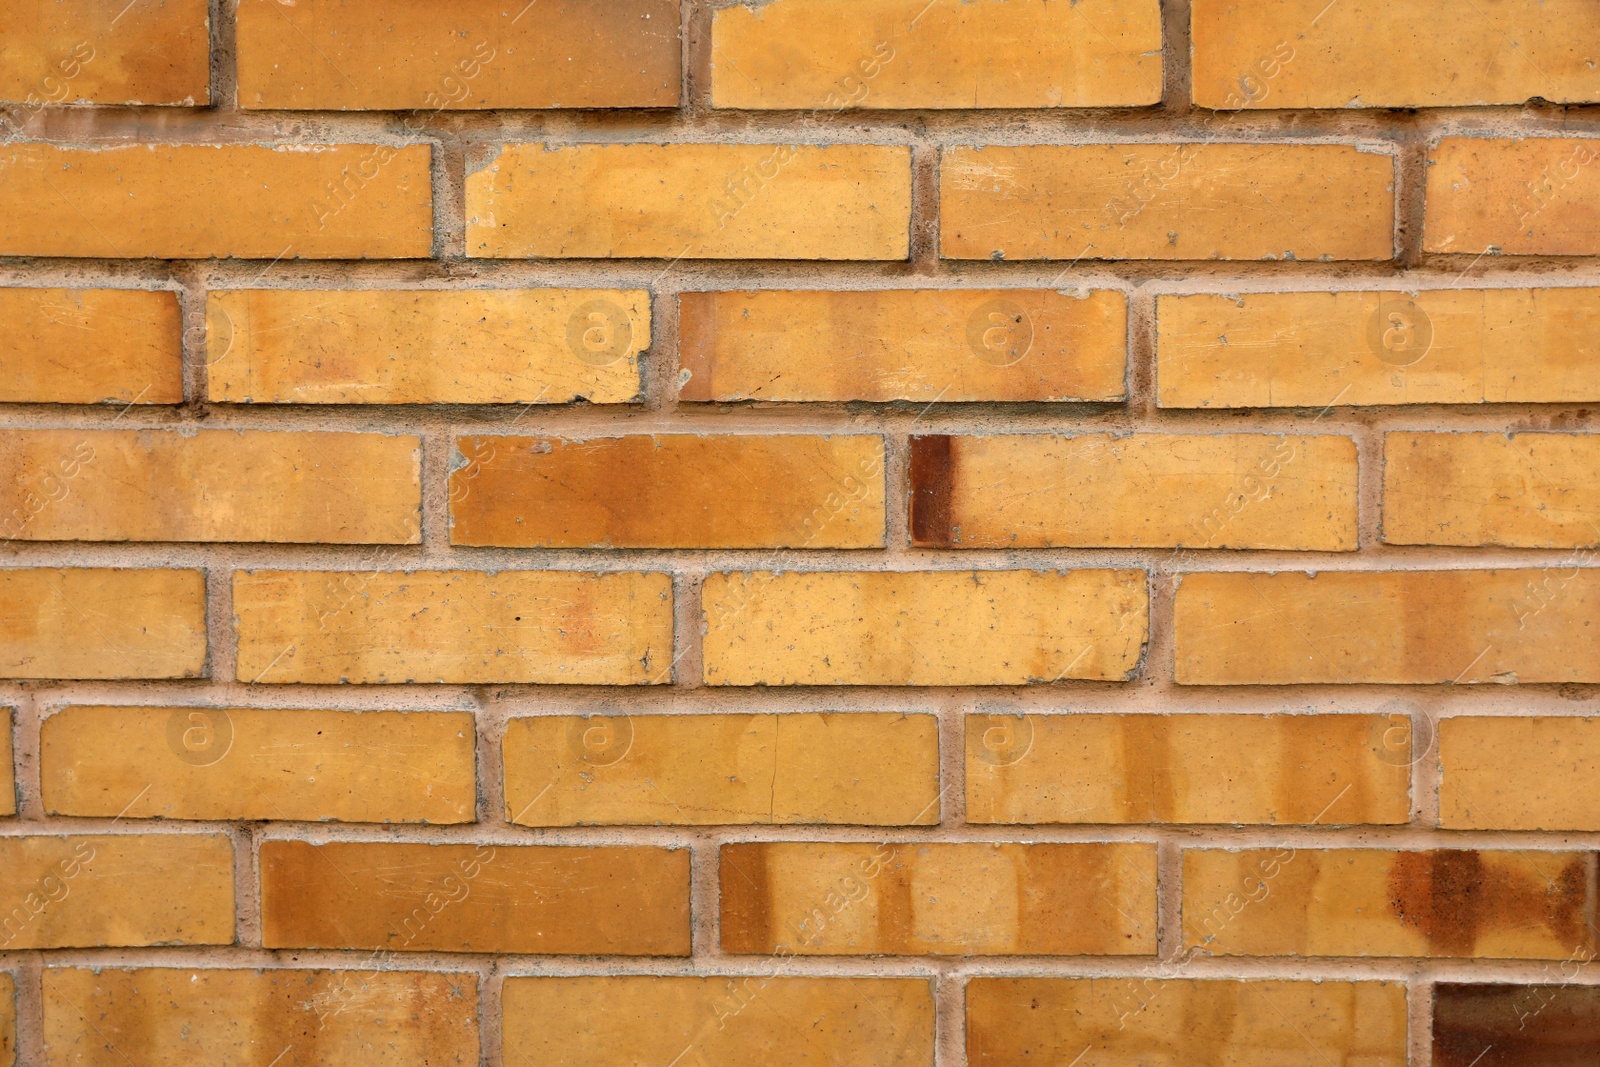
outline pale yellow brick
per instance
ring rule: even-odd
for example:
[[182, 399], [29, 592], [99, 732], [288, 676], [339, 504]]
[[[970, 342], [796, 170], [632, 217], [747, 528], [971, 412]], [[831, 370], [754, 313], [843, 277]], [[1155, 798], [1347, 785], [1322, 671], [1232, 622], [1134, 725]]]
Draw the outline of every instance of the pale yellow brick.
[[199, 677], [206, 669], [205, 589], [203, 573], [193, 570], [67, 568], [63, 569], [0, 569], [0, 677], [19, 678], [143, 679]]
[[1600, 718], [1567, 716], [1501, 717], [1447, 717], [1439, 723], [1439, 757], [1441, 772], [1439, 825], [1447, 829], [1586, 831], [1600, 829]]

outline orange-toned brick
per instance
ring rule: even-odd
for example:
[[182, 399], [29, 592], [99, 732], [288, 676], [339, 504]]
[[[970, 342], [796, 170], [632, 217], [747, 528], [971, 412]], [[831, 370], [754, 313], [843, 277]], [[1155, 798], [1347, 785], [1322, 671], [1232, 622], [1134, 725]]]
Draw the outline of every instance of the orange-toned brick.
[[1115, 401], [1125, 397], [1127, 300], [1120, 292], [1100, 291], [1078, 296], [1032, 289], [688, 292], [679, 297], [679, 360], [685, 376], [679, 396], [686, 401], [1026, 401]]
[[914, 545], [942, 547], [1136, 547], [1243, 548], [1353, 551], [1357, 546], [1357, 454], [1354, 440], [1339, 435], [1297, 436], [1250, 434], [998, 434], [978, 436], [914, 436], [910, 439], [911, 535]]
[[1183, 856], [1183, 938], [1186, 948], [1219, 956], [1385, 956], [1559, 959], [1593, 944], [1593, 916], [1584, 892], [1594, 864], [1593, 854], [1572, 852], [1447, 850], [1406, 852], [1377, 849], [1278, 849], [1233, 850], [1189, 849]]
[[1143, 571], [1087, 570], [1070, 572], [1000, 571], [783, 573], [765, 571], [709, 574], [702, 585], [704, 624], [703, 676], [710, 685], [1015, 685], [1053, 682], [1065, 678], [1125, 680], [1137, 669], [1147, 630], [1147, 596]]
[[234, 942], [234, 859], [232, 841], [222, 834], [93, 835], [0, 837], [0, 951], [47, 948], [172, 944], [219, 945]]
[[1432, 684], [1600, 681], [1600, 571], [1560, 565], [1543, 569], [1289, 573], [1226, 572], [1184, 575], [1175, 600], [1176, 679], [1180, 684], [1219, 685], [1330, 683]]
[[1430, 151], [1426, 181], [1423, 247], [1426, 252], [1477, 254], [1493, 250], [1502, 254], [1576, 256], [1600, 254], [1600, 166], [1600, 140], [1536, 137], [1524, 139], [1444, 138]]
[[63, 569], [0, 569], [0, 678], [142, 679], [198, 677], [206, 669], [205, 593], [203, 573], [193, 570], [67, 568]]
[[0, 816], [16, 815], [17, 803], [15, 785], [13, 749], [14, 708], [4, 707], [0, 709]]
[[15, 996], [15, 981], [9, 973], [0, 972], [0, 1067], [14, 1067], [17, 1041], [16, 1027], [17, 1019]]
[[47, 2], [7, 4], [0, 11], [0, 40], [5, 41], [4, 62], [0, 66], [0, 100], [23, 105], [12, 109], [7, 124], [20, 127], [43, 105], [81, 103], [124, 105], [204, 105], [210, 103], [208, 0], [170, 0], [126, 6], [91, 0], [51, 0]]
[[342, 1067], [347, 1064], [380, 1063], [397, 1067], [468, 1067], [479, 1062], [477, 977], [469, 973], [430, 973], [367, 968], [356, 970], [165, 968], [93, 968], [46, 968], [43, 977], [44, 1040], [49, 1067], [126, 1067], [131, 1060], [141, 1067], [180, 1067], [194, 1063], [267, 1065], [275, 1054], [285, 1063], [314, 1063]]
[[380, 950], [604, 955], [687, 955], [689, 950], [689, 851], [649, 847], [601, 847], [433, 845], [386, 842], [339, 842], [324, 844], [273, 840], [260, 846], [263, 942], [268, 948], [347, 948]]
[[1208, 714], [978, 714], [966, 718], [966, 816], [973, 823], [1044, 823], [1397, 824], [1409, 821], [1409, 784], [1412, 749], [1408, 724], [1387, 716], [1330, 714], [1280, 715]]
[[546, 289], [466, 290], [216, 290], [207, 295], [208, 396], [215, 401], [238, 403], [349, 404], [501, 403], [562, 404], [581, 397], [593, 403], [624, 403], [640, 395], [640, 356], [651, 343], [649, 293], [637, 290]]
[[1600, 794], [1596, 785], [1600, 762], [1600, 718], [1563, 716], [1497, 717], [1462, 716], [1443, 719], [1438, 726], [1441, 772], [1439, 824], [1446, 829], [1586, 831], [1600, 829]]
[[89, 148], [62, 147], [38, 143], [13, 143], [0, 149], [0, 255], [137, 258], [426, 258], [432, 247], [432, 202], [428, 145], [201, 145], [135, 144]]
[[168, 291], [38, 288], [0, 288], [0, 321], [7, 323], [5, 341], [0, 346], [0, 402], [89, 404], [111, 402], [130, 404], [174, 404], [183, 401], [180, 310], [177, 293]]
[[502, 682], [627, 685], [667, 682], [672, 658], [672, 583], [668, 574], [502, 571], [494, 575], [475, 571], [239, 571], [234, 574], [233, 598], [239, 638], [238, 679], [245, 682], [380, 683], [425, 682]]
[[506, 818], [521, 825], [650, 824], [699, 825], [837, 823], [879, 825], [934, 825], [939, 821], [939, 726], [930, 715], [814, 713], [781, 714], [545, 716], [512, 719], [503, 737]]
[[864, 954], [1004, 955], [1149, 954], [1156, 949], [1156, 848], [1149, 844], [833, 843], [739, 843], [721, 847], [721, 942], [725, 952], [815, 955]]
[[954, 0], [782, 0], [759, 6], [739, 5], [713, 12], [711, 100], [714, 107], [838, 111], [850, 108], [1009, 108], [1138, 106], [1159, 103], [1162, 89], [1162, 33], [1159, 0], [1081, 0], [1076, 4], [971, 3]]
[[942, 150], [940, 169], [940, 253], [950, 259], [1385, 260], [1393, 256], [1395, 159], [1385, 152], [1346, 145], [1191, 143], [949, 147]]
[[28, 513], [30, 496], [49, 501], [14, 531], [0, 528], [18, 540], [131, 541], [246, 541], [414, 544], [420, 542], [420, 437], [371, 433], [51, 429], [0, 431], [0, 467], [10, 478], [0, 482], [0, 514]]
[[529, 547], [699, 548], [704, 547], [881, 548], [885, 538], [884, 442], [880, 436], [665, 434], [586, 439], [554, 437], [462, 437], [457, 442], [462, 464], [451, 476], [451, 543]]
[[44, 806], [50, 813], [74, 816], [141, 818], [461, 823], [473, 821], [476, 806], [474, 717], [466, 712], [370, 712], [240, 708], [76, 706], [49, 717], [41, 724], [40, 763]]
[[535, 257], [880, 260], [905, 259], [909, 251], [911, 165], [908, 147], [879, 145], [671, 144], [503, 144], [466, 179], [467, 255], [491, 258]]
[[303, 0], [287, 6], [268, 0], [244, 0], [237, 13], [239, 101], [241, 107], [318, 110], [357, 109], [416, 109], [407, 126], [420, 130], [439, 109], [669, 107], [678, 105], [681, 73], [678, 0], [612, 0], [600, 5], [574, 0], [511, 5], [494, 0], [454, 0], [446, 10], [426, 0]]

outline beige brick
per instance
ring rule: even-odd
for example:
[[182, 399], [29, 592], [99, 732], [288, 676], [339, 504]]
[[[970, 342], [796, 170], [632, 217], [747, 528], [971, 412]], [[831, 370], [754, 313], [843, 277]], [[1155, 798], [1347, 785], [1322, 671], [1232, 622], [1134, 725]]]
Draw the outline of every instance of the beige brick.
[[672, 656], [672, 583], [668, 574], [504, 571], [494, 574], [472, 571], [237, 571], [234, 576], [233, 598], [239, 638], [238, 679], [247, 682], [360, 683], [444, 682], [473, 683], [505, 682], [604, 685], [648, 684], [669, 681]]
[[1393, 256], [1395, 159], [1385, 152], [1346, 145], [1191, 143], [948, 147], [940, 152], [940, 254], [950, 259], [1387, 260]]
[[701, 603], [706, 625], [703, 656], [705, 682], [712, 685], [1019, 685], [1074, 679], [1125, 680], [1137, 670], [1147, 630], [1147, 598], [1143, 571], [1086, 570], [1070, 572], [1004, 571], [782, 573], [763, 571], [706, 575]]
[[914, 545], [938, 547], [1138, 547], [1239, 548], [1353, 551], [1357, 548], [1357, 454], [1354, 439], [1335, 435], [1297, 436], [1250, 434], [997, 434], [978, 436], [914, 436], [910, 439], [911, 537]]
[[425, 258], [431, 254], [432, 203], [428, 145], [199, 145], [139, 144], [86, 148], [15, 142], [0, 148], [0, 255], [137, 258]]
[[503, 744], [507, 819], [531, 827], [603, 824], [651, 825], [796, 824], [936, 825], [939, 820], [939, 730], [934, 716], [896, 713], [800, 713], [776, 714], [701, 714], [524, 717], [509, 722]]
[[239, 708], [75, 706], [45, 719], [41, 726], [40, 763], [44, 806], [53, 815], [135, 818], [461, 823], [475, 820], [474, 716], [466, 712], [372, 712]]
[[1600, 140], [1540, 137], [1524, 139], [1442, 138], [1430, 152], [1426, 181], [1423, 247], [1425, 252], [1477, 254], [1492, 250], [1501, 254], [1579, 256], [1600, 254], [1600, 229], [1596, 222], [1600, 200]]
[[1443, 719], [1439, 725], [1441, 780], [1439, 825], [1448, 829], [1587, 831], [1600, 828], [1600, 810], [1596, 771], [1600, 769], [1600, 718], [1563, 716], [1503, 717], [1462, 716]]
[[491, 158], [471, 168], [466, 180], [466, 254], [476, 257], [905, 260], [909, 249], [911, 167], [908, 147], [875, 145], [673, 144], [529, 144], [503, 144]]
[[1162, 25], [1158, 0], [1083, 0], [1078, 4], [966, 3], [956, 0], [783, 0], [762, 6], [734, 6], [713, 12], [711, 98], [714, 108], [843, 110], [850, 108], [1007, 108], [1135, 106], [1159, 103], [1162, 90]]
[[237, 14], [239, 102], [243, 108], [419, 110], [407, 120], [409, 129], [422, 129], [439, 109], [669, 107], [678, 105], [681, 71], [678, 0], [612, 0], [600, 5], [573, 0], [513, 5], [491, 0], [455, 0], [443, 11], [429, 0], [301, 0], [290, 6], [259, 2], [241, 3]]
[[893, 1067], [933, 1067], [934, 1011], [930, 981], [916, 978], [783, 978], [734, 975], [703, 977], [609, 975], [589, 977], [509, 977], [504, 984], [504, 1033], [508, 1061], [551, 1067], [604, 1067], [624, 1063], [669, 1064], [676, 1055], [685, 1064], [761, 1064], [767, 1067], [806, 1067], [818, 1063], [869, 1063]]
[[[51, 429], [0, 431], [0, 468], [10, 475], [0, 482], [0, 514], [29, 516], [10, 527], [0, 520], [0, 530], [19, 540], [130, 541], [238, 541], [419, 544], [421, 438], [377, 433]], [[29, 498], [47, 500], [49, 504], [30, 516]]]
[[721, 846], [721, 946], [727, 952], [815, 955], [862, 954], [1002, 955], [1152, 954], [1156, 949], [1156, 847], [1150, 844], [832, 843], [742, 843]]
[[640, 398], [640, 357], [651, 341], [649, 294], [641, 290], [544, 289], [472, 290], [242, 290], [210, 292], [207, 299], [208, 397], [215, 401], [238, 403], [345, 404], [563, 404], [581, 397], [593, 403], [624, 403]]
[[1036, 823], [1399, 824], [1409, 821], [1410, 731], [1406, 724], [1387, 716], [1332, 714], [1272, 715], [1220, 714], [979, 714], [966, 717], [966, 817], [973, 823]]
[[201, 677], [207, 666], [204, 575], [196, 570], [44, 568], [36, 569], [0, 569], [0, 678], [140, 679]]
[[687, 955], [689, 951], [689, 853], [682, 848], [438, 845], [385, 842], [331, 842], [265, 841], [260, 848], [263, 942], [267, 948], [343, 948], [372, 950], [607, 955]]
[[470, 973], [431, 973], [385, 970], [370, 966], [351, 970], [167, 968], [46, 968], [43, 979], [44, 1039], [49, 1067], [185, 1067], [196, 1063], [266, 1065], [278, 1054], [284, 1064], [313, 1063], [337, 1067], [379, 1063], [401, 1067], [466, 1067], [479, 1063], [477, 977]]
[[1378, 849], [1281, 849], [1185, 851], [1183, 858], [1183, 943], [1188, 949], [1220, 956], [1340, 956], [1533, 959], [1561, 960], [1593, 943], [1593, 919], [1584, 888], [1594, 862], [1592, 854], [1571, 852], [1446, 850], [1407, 852]]
[[15, 709], [8, 707], [0, 707], [0, 816], [9, 816], [17, 814], [17, 801], [15, 785], [13, 750], [13, 734], [15, 714]]
[[1122, 400], [1127, 359], [1127, 300], [1120, 292], [1098, 291], [1080, 296], [1030, 289], [687, 292], [679, 297], [679, 361], [687, 375], [679, 394], [686, 401], [916, 401], [920, 402]]
[[1590, 401], [1600, 398], [1600, 289], [1505, 289], [1402, 292], [1278, 293], [1157, 297], [1157, 397], [1162, 408], [1325, 407], [1337, 405]]
[[0, 288], [0, 319], [7, 323], [5, 338], [0, 343], [0, 402], [87, 404], [115, 402], [125, 404], [173, 404], [183, 402], [180, 311], [177, 293], [169, 291], [41, 288]]
[[163, 944], [222, 945], [234, 943], [234, 878], [232, 841], [221, 834], [97, 835], [0, 837], [0, 951], [51, 948], [115, 946], [130, 947]]
[[0, 65], [0, 100], [22, 104], [10, 110], [9, 125], [21, 126], [44, 105], [66, 103], [130, 105], [207, 105], [210, 101], [208, 0], [164, 0], [128, 8], [95, 0], [52, 0], [48, 2], [7, 4], [0, 11], [0, 39], [5, 41], [4, 63]]
[[578, 439], [559, 437], [462, 437], [456, 441], [463, 465], [450, 475], [452, 544], [530, 547], [659, 548], [882, 548], [885, 540], [884, 443], [882, 437], [859, 435], [638, 434], [621, 437]]
[[1176, 679], [1180, 684], [1219, 685], [1330, 683], [1402, 684], [1600, 682], [1600, 572], [1563, 563], [1543, 569], [1289, 573], [1213, 573], [1184, 575], [1175, 600]]

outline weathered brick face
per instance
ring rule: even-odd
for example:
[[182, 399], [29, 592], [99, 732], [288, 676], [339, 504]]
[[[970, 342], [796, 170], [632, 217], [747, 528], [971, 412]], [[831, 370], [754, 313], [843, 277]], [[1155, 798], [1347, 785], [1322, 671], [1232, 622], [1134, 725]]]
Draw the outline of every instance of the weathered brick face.
[[1600, 6], [1588, 0], [27, 0], [0, 5], [0, 1067], [721, 1065], [1563, 1067], [1600, 1056], [1600, 434]]

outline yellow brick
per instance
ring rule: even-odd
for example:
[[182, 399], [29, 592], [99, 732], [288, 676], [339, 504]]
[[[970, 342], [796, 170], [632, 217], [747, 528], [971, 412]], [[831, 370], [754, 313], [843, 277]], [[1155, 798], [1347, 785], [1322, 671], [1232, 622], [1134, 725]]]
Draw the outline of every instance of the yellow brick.
[[429, 147], [358, 144], [306, 146], [144, 144], [85, 148], [15, 143], [0, 149], [0, 255], [141, 258], [426, 258], [432, 247], [432, 207]]
[[206, 667], [205, 594], [203, 573], [191, 570], [69, 568], [65, 569], [0, 569], [0, 677], [25, 679], [40, 678], [119, 679], [201, 677]]
[[1594, 255], [1600, 252], [1595, 222], [1600, 185], [1600, 140], [1542, 137], [1523, 139], [1443, 138], [1430, 152], [1426, 181], [1423, 244], [1425, 252], [1477, 254], [1491, 250], [1510, 255]]
[[494, 0], [455, 0], [444, 10], [428, 0], [301, 0], [294, 5], [246, 1], [237, 12], [239, 101], [241, 107], [310, 110], [345, 109], [421, 110], [407, 120], [409, 129], [422, 129], [438, 109], [584, 107], [676, 107], [681, 71], [678, 0], [612, 0], [600, 5], [570, 2], [511, 5]]
[[0, 951], [47, 948], [181, 944], [218, 945], [234, 943], [234, 879], [232, 842], [222, 834], [94, 835], [0, 837]]
[[1135, 547], [1242, 548], [1353, 551], [1357, 548], [1357, 454], [1354, 440], [1341, 436], [1271, 436], [1258, 434], [996, 435], [975, 436], [913, 436], [910, 441], [911, 533], [913, 545], [944, 547]]
[[1150, 844], [832, 843], [742, 843], [721, 846], [721, 946], [731, 953], [999, 955], [1150, 954], [1156, 950], [1156, 847]]
[[207, 297], [208, 397], [215, 401], [242, 403], [351, 404], [497, 403], [560, 404], [582, 397], [593, 403], [624, 403], [640, 395], [640, 355], [651, 344], [649, 294], [641, 290], [534, 289], [472, 290], [247, 290], [211, 292]]
[[15, 709], [7, 707], [0, 709], [0, 816], [15, 815], [17, 810], [14, 771], [12, 732], [14, 728]]
[[0, 99], [24, 105], [11, 111], [10, 124], [21, 125], [43, 105], [74, 102], [123, 105], [204, 105], [210, 103], [208, 0], [169, 0], [125, 6], [90, 0], [52, 0], [48, 2], [8, 4], [0, 9], [0, 40], [5, 40], [5, 62], [0, 67]]
[[1388, 260], [1394, 253], [1394, 158], [1384, 152], [1343, 145], [1191, 143], [949, 147], [940, 153], [940, 254], [951, 259]]
[[1439, 722], [1439, 741], [1442, 772], [1439, 824], [1448, 829], [1545, 830], [1583, 831], [1600, 829], [1600, 794], [1596, 784], [1600, 761], [1600, 718], [1539, 716], [1535, 717], [1450, 717]]
[[1075, 4], [972, 3], [953, 0], [783, 0], [758, 7], [738, 6], [715, 10], [713, 22], [711, 96], [713, 107], [758, 109], [935, 108], [1013, 108], [1138, 106], [1159, 103], [1162, 89], [1162, 33], [1159, 0], [1082, 0]]
[[[371, 433], [131, 430], [59, 430], [0, 430], [0, 468], [13, 472], [10, 483], [0, 482], [0, 515], [23, 516], [23, 520], [0, 520], [0, 532], [19, 540], [132, 541], [235, 541], [417, 544], [420, 540], [420, 437]], [[48, 505], [30, 514], [29, 498], [48, 500]]]
[[379, 1063], [396, 1067], [462, 1066], [479, 1063], [477, 977], [470, 973], [430, 973], [382, 970], [373, 965], [351, 970], [167, 968], [46, 968], [43, 979], [44, 1038], [50, 1067], [127, 1067], [131, 1057], [140, 1067], [184, 1067], [197, 1063], [267, 1065], [275, 1054], [284, 1064], [313, 1063], [334, 1067]]
[[360, 683], [443, 682], [474, 683], [651, 684], [669, 681], [672, 658], [672, 592], [668, 574], [502, 571], [496, 574], [468, 571], [263, 571], [235, 571], [233, 597], [239, 637], [238, 679], [245, 682]]
[[876, 825], [936, 825], [939, 819], [938, 725], [932, 715], [791, 713], [750, 715], [539, 716], [511, 720], [503, 741], [507, 819], [524, 826], [558, 826], [594, 824], [677, 825], [838, 823]]
[[670, 1064], [676, 1056], [684, 1064], [761, 1064], [765, 1067], [807, 1067], [819, 1063], [870, 1063], [887, 1067], [933, 1067], [934, 1011], [930, 981], [916, 978], [781, 978], [737, 975], [702, 977], [608, 975], [591, 977], [509, 977], [503, 986], [504, 1034], [508, 1062], [554, 1067], [601, 1067], [614, 1064]]
[[474, 257], [711, 258], [905, 260], [909, 250], [911, 167], [908, 147], [871, 145], [677, 144], [563, 144], [502, 144], [495, 155], [468, 174], [466, 181], [467, 254]]
[[1176, 679], [1180, 684], [1219, 685], [1333, 683], [1425, 684], [1590, 682], [1600, 680], [1600, 571], [1561, 564], [1546, 569], [1289, 573], [1213, 573], [1184, 575], [1175, 600]]
[[973, 823], [1042, 823], [1397, 824], [1409, 821], [1410, 733], [1405, 724], [1390, 717], [1371, 715], [1116, 714], [976, 715], [966, 718], [966, 818]]
[[1405, 852], [1377, 849], [1281, 849], [1240, 850], [1188, 850], [1183, 857], [1183, 943], [1187, 949], [1219, 956], [1397, 956], [1564, 960], [1593, 943], [1585, 901], [1586, 872], [1593, 863], [1590, 854], [1569, 852], [1448, 850]]
[[0, 972], [0, 1067], [14, 1067], [16, 1050], [16, 1022], [15, 983], [10, 974]]
[[475, 820], [475, 726], [470, 712], [369, 712], [238, 708], [77, 706], [65, 709], [42, 722], [40, 762], [44, 806], [50, 813], [72, 816], [137, 818], [461, 823]]
[[180, 309], [176, 292], [98, 289], [0, 288], [0, 321], [7, 322], [5, 344], [0, 347], [0, 402], [91, 404], [105, 402], [171, 405], [183, 401]]
[[1507, 289], [1400, 292], [1276, 293], [1158, 297], [1157, 396], [1161, 407], [1326, 407], [1333, 405], [1589, 401], [1600, 397], [1600, 289]]
[[1071, 572], [1006, 571], [779, 573], [765, 571], [709, 574], [703, 584], [702, 608], [706, 623], [703, 656], [705, 682], [712, 685], [1017, 685], [1073, 679], [1126, 680], [1137, 669], [1147, 628], [1147, 601], [1143, 571], [1087, 570]]

